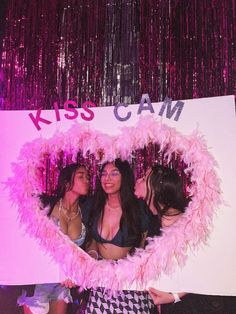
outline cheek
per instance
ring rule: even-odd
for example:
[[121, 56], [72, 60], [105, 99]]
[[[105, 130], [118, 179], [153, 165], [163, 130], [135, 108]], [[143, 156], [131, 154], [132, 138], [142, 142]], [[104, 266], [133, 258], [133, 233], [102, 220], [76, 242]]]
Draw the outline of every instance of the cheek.
[[87, 185], [84, 181], [84, 183], [80, 183], [80, 185], [78, 185], [78, 192], [83, 195], [87, 194], [88, 192], [88, 187], [89, 189], [88, 183]]
[[121, 187], [121, 180], [118, 180], [117, 184], [117, 188], [120, 189]]
[[103, 180], [101, 180], [101, 187], [104, 189], [105, 188]]
[[79, 190], [83, 190], [85, 186], [85, 185], [82, 181], [78, 180], [77, 180], [74, 186], [75, 189], [81, 191]]
[[146, 186], [145, 182], [141, 182], [143, 183], [140, 183], [139, 187], [139, 191], [141, 195], [141, 196], [145, 198], [146, 196]]

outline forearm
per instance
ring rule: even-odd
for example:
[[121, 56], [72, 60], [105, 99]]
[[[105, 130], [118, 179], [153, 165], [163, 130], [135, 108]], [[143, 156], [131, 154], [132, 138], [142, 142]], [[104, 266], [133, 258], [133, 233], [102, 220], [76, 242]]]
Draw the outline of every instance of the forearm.
[[96, 259], [98, 259], [99, 254], [98, 252], [97, 243], [93, 238], [92, 240], [86, 248], [87, 253], [92, 257]]
[[181, 298], [188, 294], [189, 293], [183, 292], [179, 292], [177, 293], [179, 297], [180, 298]]

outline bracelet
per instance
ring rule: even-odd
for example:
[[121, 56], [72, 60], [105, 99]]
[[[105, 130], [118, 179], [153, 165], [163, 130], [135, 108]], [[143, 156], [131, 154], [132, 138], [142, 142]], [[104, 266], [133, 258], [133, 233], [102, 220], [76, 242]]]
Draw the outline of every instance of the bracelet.
[[96, 257], [94, 258], [97, 259], [98, 259], [99, 256], [97, 251], [92, 249], [93, 250], [88, 251], [87, 253], [92, 257], [90, 253], [94, 253]]
[[176, 293], [170, 293], [173, 295], [174, 299], [174, 303], [180, 302], [181, 300], [178, 294]]

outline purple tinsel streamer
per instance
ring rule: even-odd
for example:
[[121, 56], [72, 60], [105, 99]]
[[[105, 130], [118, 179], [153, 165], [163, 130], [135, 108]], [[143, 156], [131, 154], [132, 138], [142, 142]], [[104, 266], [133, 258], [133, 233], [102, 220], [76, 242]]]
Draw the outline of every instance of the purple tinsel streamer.
[[67, 0], [8, 0], [5, 25], [0, 25], [4, 30], [2, 41], [0, 81], [0, 108], [4, 110], [52, 109], [55, 100], [61, 109], [67, 99], [75, 100], [79, 107], [87, 99], [99, 106], [112, 105], [117, 102], [138, 103], [142, 93], [149, 93], [152, 101], [162, 101], [167, 95], [173, 99], [183, 99], [235, 94], [236, 86], [235, 74], [236, 70], [235, 46], [236, 42], [236, 19], [235, 0], [186, 1], [172, 0], [167, 1], [141, 0], [130, 1], [100, 0], [83, 1]]

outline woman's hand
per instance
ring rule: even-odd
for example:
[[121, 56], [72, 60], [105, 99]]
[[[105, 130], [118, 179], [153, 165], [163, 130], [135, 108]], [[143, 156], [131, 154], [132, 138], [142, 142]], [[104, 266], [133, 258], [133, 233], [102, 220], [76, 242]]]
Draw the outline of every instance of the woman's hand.
[[148, 290], [149, 293], [155, 305], [164, 304], [173, 303], [174, 301], [174, 296], [170, 293], [158, 290], [154, 288], [150, 287]]
[[170, 293], [158, 290], [154, 288], [150, 287], [148, 290], [151, 297], [154, 303], [154, 304], [158, 305], [159, 304], [165, 304], [172, 303], [180, 301], [180, 297], [182, 297], [187, 294], [183, 292], [176, 294], [176, 298], [178, 295], [178, 299], [177, 301], [172, 293]]
[[[176, 293], [175, 294], [166, 292], [158, 290], [154, 288], [151, 287], [147, 289], [155, 305], [162, 304], [175, 303], [182, 300], [179, 299], [181, 298], [187, 294], [186, 292], [182, 292]], [[175, 298], [174, 294], [175, 295], [177, 296]]]
[[98, 260], [99, 256], [97, 251], [95, 250], [90, 250], [86, 253], [89, 255], [93, 258], [97, 260]]
[[73, 288], [77, 286], [71, 279], [66, 279], [65, 281], [61, 282], [61, 285], [67, 288]]
[[86, 247], [86, 251], [88, 255], [89, 255], [93, 258], [98, 260], [99, 258], [98, 250], [97, 246], [97, 242], [93, 239], [92, 240], [89, 245], [89, 246]]

